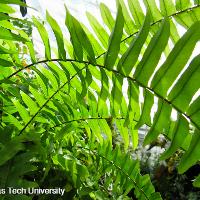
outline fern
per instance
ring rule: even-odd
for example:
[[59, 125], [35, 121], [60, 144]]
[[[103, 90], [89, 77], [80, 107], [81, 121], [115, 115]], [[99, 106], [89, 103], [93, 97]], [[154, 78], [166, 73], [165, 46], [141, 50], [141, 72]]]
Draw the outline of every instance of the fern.
[[[116, 149], [112, 150], [110, 145], [108, 144], [104, 144], [104, 145], [99, 148], [101, 149], [98, 149], [98, 156], [100, 156], [103, 160], [103, 168], [102, 170], [107, 172], [108, 174], [111, 170], [111, 173], [106, 177], [104, 181], [107, 186], [110, 182], [114, 182], [113, 186], [113, 190], [117, 192], [117, 187], [119, 190], [126, 191], [121, 194], [125, 195], [128, 194], [132, 188], [134, 188], [134, 192], [136, 197], [139, 199], [161, 199], [161, 196], [157, 193], [155, 193], [155, 189], [150, 181], [150, 177], [147, 175], [142, 176], [140, 173], [138, 161], [134, 160], [127, 155], [124, 155], [119, 148], [120, 147], [116, 147]], [[113, 170], [111, 166], [111, 164], [114, 168]]]
[[[130, 144], [134, 150], [138, 144], [138, 129], [146, 123], [150, 128], [144, 141], [144, 145], [150, 144], [161, 134], [165, 135], [167, 139], [171, 141], [171, 146], [162, 154], [161, 159], [167, 159], [181, 147], [185, 152], [178, 167], [179, 172], [183, 173], [193, 165], [199, 161], [200, 157], [198, 150], [200, 145], [199, 134], [200, 127], [199, 114], [199, 96], [194, 100], [195, 95], [199, 92], [200, 85], [198, 79], [200, 73], [199, 68], [200, 60], [198, 55], [190, 60], [193, 51], [200, 38], [199, 5], [198, 1], [182, 1], [177, 0], [175, 5], [170, 1], [160, 0], [160, 7], [157, 6], [154, 0], [144, 0], [146, 12], [142, 9], [139, 1], [128, 1], [127, 6], [124, 1], [120, 0], [116, 2], [118, 10], [115, 20], [105, 4], [100, 4], [100, 9], [105, 28], [91, 15], [86, 13], [94, 33], [92, 33], [66, 10], [66, 25], [70, 34], [70, 41], [64, 37], [61, 28], [47, 11], [47, 22], [51, 27], [57, 41], [57, 56], [53, 57], [51, 43], [45, 26], [37, 19], [33, 17], [33, 22], [39, 33], [45, 48], [45, 58], [37, 58], [34, 48], [34, 44], [26, 33], [12, 26], [11, 18], [0, 11], [0, 20], [6, 20], [6, 24], [0, 22], [0, 57], [2, 73], [0, 78], [2, 110], [1, 119], [1, 127], [14, 126], [13, 138], [22, 137], [31, 132], [39, 133], [48, 144], [52, 134], [55, 140], [53, 145], [56, 151], [56, 143], [72, 131], [79, 133], [84, 132], [84, 136], [88, 143], [99, 146], [94, 153], [103, 159], [102, 173], [112, 173], [116, 180], [111, 180], [112, 176], [105, 181], [106, 188], [112, 182], [116, 195], [125, 197], [132, 188], [134, 188], [136, 197], [140, 199], [162, 198], [154, 191], [152, 184], [150, 189], [143, 184], [151, 181], [145, 176], [140, 175], [138, 166], [136, 170], [122, 165], [126, 162], [131, 166], [138, 164], [129, 157], [127, 152]], [[113, 126], [119, 131], [123, 142], [124, 152], [128, 155], [123, 155], [119, 149], [105, 148], [105, 141], [114, 146], [113, 137]], [[29, 59], [33, 62], [24, 65], [20, 52], [16, 47], [23, 44], [28, 50]], [[24, 6], [18, 1], [6, 1], [3, 5], [9, 14], [14, 10], [5, 3], [14, 3]], [[177, 24], [182, 26], [187, 30], [183, 36], [178, 35]], [[12, 156], [0, 161], [3, 164], [8, 161], [21, 149], [13, 149]], [[157, 110], [152, 118], [151, 110], [157, 100]], [[171, 116], [174, 109], [178, 116], [176, 121], [171, 120]], [[51, 159], [58, 164], [56, 155], [50, 155]], [[138, 98], [141, 94], [145, 100], [142, 104]], [[161, 56], [165, 57], [164, 63], [160, 65]], [[199, 177], [193, 184], [198, 187]], [[66, 170], [70, 166], [61, 166]], [[121, 161], [119, 164], [114, 155]], [[73, 160], [70, 165], [79, 161]], [[121, 187], [117, 193], [119, 182]], [[119, 171], [119, 176], [115, 170]]]

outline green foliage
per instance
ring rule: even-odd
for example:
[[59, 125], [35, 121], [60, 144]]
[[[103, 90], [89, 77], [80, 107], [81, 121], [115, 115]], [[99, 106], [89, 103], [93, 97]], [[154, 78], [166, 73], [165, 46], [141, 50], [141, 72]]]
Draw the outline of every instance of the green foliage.
[[[130, 190], [134, 191], [133, 198], [142, 199], [162, 199], [153, 186], [148, 175], [141, 175], [138, 161], [133, 158], [128, 150], [137, 148], [138, 142], [138, 130], [145, 124], [150, 127], [144, 142], [145, 146], [156, 140], [161, 133], [171, 142], [169, 148], [162, 154], [161, 159], [169, 158], [179, 149], [184, 150], [178, 169], [180, 174], [186, 171], [200, 160], [200, 121], [199, 74], [199, 55], [190, 59], [193, 51], [200, 38], [200, 30], [199, 2], [195, 1], [194, 7], [192, 1], [177, 1], [175, 6], [172, 1], [160, 1], [160, 9], [153, 0], [144, 0], [147, 12], [143, 12], [139, 1], [128, 1], [128, 6], [121, 0], [117, 1], [118, 11], [114, 18], [105, 4], [100, 5], [102, 18], [106, 28], [94, 19], [91, 14], [87, 15], [94, 33], [90, 31], [66, 10], [66, 18], [65, 22], [70, 35], [70, 42], [64, 35], [58, 23], [47, 13], [47, 21], [43, 23], [36, 18], [32, 20], [40, 35], [45, 49], [45, 57], [36, 54], [34, 43], [28, 35], [9, 20], [0, 8], [0, 86], [1, 92], [0, 96], [1, 114], [0, 119], [1, 125], [0, 134], [1, 140], [0, 177], [3, 177], [2, 171], [7, 171], [7, 178], [2, 178], [1, 184], [3, 188], [9, 185], [19, 187], [45, 187], [51, 174], [57, 173], [62, 176], [49, 183], [48, 187], [56, 187], [60, 185], [67, 190], [63, 198], [80, 199], [130, 199]], [[57, 51], [53, 54], [51, 41], [45, 27], [45, 23], [49, 24], [56, 39], [57, 45]], [[0, 1], [5, 9], [5, 13], [11, 13], [15, 11], [7, 4], [14, 3], [24, 6], [17, 1]], [[183, 36], [178, 35], [177, 24], [181, 25], [187, 30]], [[177, 120], [171, 120], [173, 111], [178, 115]], [[199, 187], [199, 175], [193, 185]], [[156, 104], [157, 110], [151, 113]], [[139, 99], [143, 95], [144, 103]], [[160, 64], [162, 56], [164, 62]], [[49, 197], [40, 197], [44, 200]]]

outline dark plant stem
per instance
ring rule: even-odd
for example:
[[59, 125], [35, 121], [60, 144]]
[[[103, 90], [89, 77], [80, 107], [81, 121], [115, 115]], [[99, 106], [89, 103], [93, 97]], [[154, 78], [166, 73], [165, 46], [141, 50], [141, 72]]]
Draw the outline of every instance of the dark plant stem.
[[[110, 118], [108, 117], [88, 117], [90, 118], [85, 118], [75, 119], [68, 121], [58, 124], [54, 125], [56, 126], [50, 127], [50, 129], [53, 129], [57, 127], [62, 126], [62, 125], [71, 123], [80, 121], [95, 120], [99, 120], [103, 119], [107, 120]], [[114, 119], [121, 120], [126, 119], [123, 117], [118, 117]], [[133, 121], [138, 122], [138, 120], [132, 119]]]

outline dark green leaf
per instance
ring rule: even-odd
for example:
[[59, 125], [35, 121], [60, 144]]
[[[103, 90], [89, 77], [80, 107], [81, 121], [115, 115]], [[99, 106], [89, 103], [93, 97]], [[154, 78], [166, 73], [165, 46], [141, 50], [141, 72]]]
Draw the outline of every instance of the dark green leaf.
[[172, 156], [173, 152], [174, 154], [178, 148], [181, 147], [181, 146], [185, 140], [189, 132], [189, 125], [187, 120], [182, 116], [180, 116], [178, 120], [175, 124], [172, 131], [173, 131], [173, 136], [171, 144], [169, 148], [161, 155], [160, 159], [165, 160], [171, 156]]
[[12, 67], [13, 65], [14, 64], [10, 61], [6, 60], [0, 58], [0, 66], [7, 67]]
[[195, 179], [193, 183], [193, 186], [196, 187], [200, 188], [200, 175], [198, 175]]
[[150, 129], [143, 143], [145, 145], [149, 144], [155, 140], [157, 138], [159, 134], [166, 132], [168, 128], [170, 123], [171, 109], [172, 109], [170, 105], [168, 105], [168, 103], [159, 101], [158, 104], [158, 109], [154, 117], [153, 122], [154, 120], [153, 124]]

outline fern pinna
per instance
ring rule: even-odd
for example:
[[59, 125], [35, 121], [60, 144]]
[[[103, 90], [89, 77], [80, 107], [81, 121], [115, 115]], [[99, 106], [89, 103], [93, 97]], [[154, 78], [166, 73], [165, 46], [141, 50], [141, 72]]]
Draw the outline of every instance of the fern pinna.
[[[199, 55], [193, 56], [193, 52], [200, 38], [199, 1], [179, 0], [174, 4], [172, 0], [159, 0], [159, 7], [154, 0], [143, 0], [145, 10], [139, 0], [116, 0], [117, 13], [115, 18], [107, 6], [101, 2], [100, 8], [103, 24], [99, 22], [92, 14], [87, 13], [88, 20], [91, 26], [90, 30], [69, 13], [71, 12], [66, 8], [66, 18], [65, 23], [70, 35], [70, 41], [64, 34], [56, 20], [47, 12], [45, 24], [33, 17], [32, 24], [37, 28], [44, 46], [44, 57], [38, 57], [31, 37], [24, 31], [13, 25], [15, 18], [9, 16], [14, 10], [9, 4], [27, 5], [17, 0], [0, 1], [0, 65], [1, 73], [0, 77], [1, 91], [1, 154], [0, 163], [2, 170], [8, 169], [8, 178], [12, 174], [11, 163], [16, 163], [12, 167], [16, 168], [21, 165], [28, 166], [26, 170], [16, 172], [14, 179], [11, 183], [9, 178], [1, 181], [2, 188], [15, 183], [18, 188], [21, 184], [22, 179], [25, 183], [25, 187], [30, 187], [27, 176], [31, 179], [35, 166], [42, 165], [44, 170], [42, 178], [37, 178], [37, 183], [33, 187], [41, 186], [54, 166], [66, 171], [68, 180], [76, 189], [78, 198], [88, 195], [94, 199], [129, 199], [128, 194], [133, 189], [136, 199], [161, 199], [160, 195], [155, 191], [148, 175], [141, 175], [138, 161], [129, 155], [129, 148], [136, 149], [138, 145], [138, 131], [145, 123], [149, 128], [143, 145], [147, 145], [156, 140], [161, 133], [171, 142], [169, 148], [161, 155], [161, 159], [167, 159], [179, 149], [184, 151], [178, 166], [179, 173], [183, 173], [199, 161], [200, 135], [200, 105], [199, 91], [200, 59]], [[54, 52], [46, 29], [47, 25], [51, 27], [57, 43], [56, 53]], [[115, 133], [118, 129], [122, 146], [115, 145]], [[186, 30], [184, 34], [180, 34], [177, 27], [181, 25]], [[200, 183], [199, 175], [192, 185], [199, 187]], [[33, 197], [21, 196], [32, 200]], [[157, 107], [153, 114], [152, 107]], [[174, 120], [172, 112], [177, 116]], [[94, 165], [98, 171], [96, 175]]]

